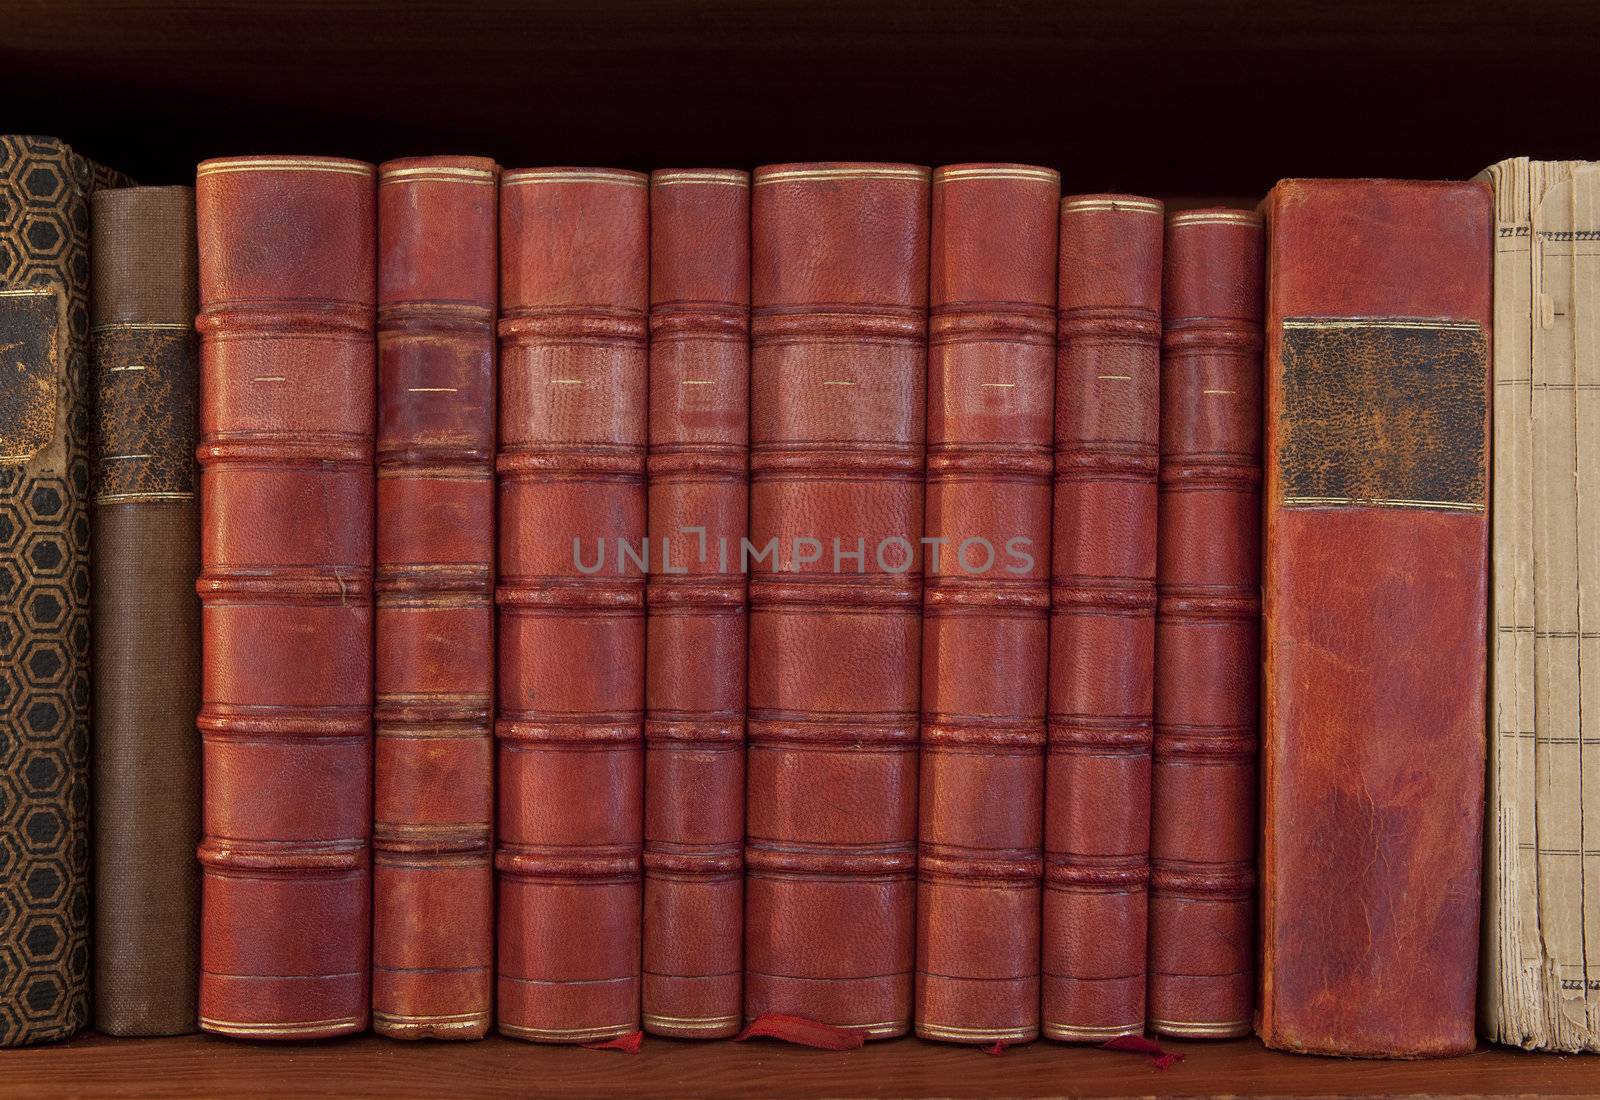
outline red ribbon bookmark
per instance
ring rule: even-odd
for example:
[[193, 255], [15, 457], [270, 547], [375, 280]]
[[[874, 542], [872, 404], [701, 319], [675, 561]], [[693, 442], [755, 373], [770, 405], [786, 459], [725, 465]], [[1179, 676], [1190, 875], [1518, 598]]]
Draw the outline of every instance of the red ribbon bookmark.
[[755, 1019], [733, 1039], [737, 1042], [759, 1037], [771, 1038], [799, 1045], [826, 1050], [850, 1050], [863, 1047], [865, 1038], [859, 1031], [837, 1027], [801, 1017], [781, 1014], [763, 1014]]
[[1115, 1050], [1150, 1055], [1153, 1063], [1158, 1070], [1165, 1070], [1170, 1066], [1184, 1059], [1184, 1054], [1165, 1052], [1158, 1042], [1140, 1036], [1120, 1036], [1101, 1044], [1101, 1049]]
[[607, 1040], [583, 1044], [583, 1049], [594, 1050], [614, 1050], [629, 1054], [638, 1054], [641, 1048], [643, 1035], [643, 1031], [634, 1031], [624, 1035]]

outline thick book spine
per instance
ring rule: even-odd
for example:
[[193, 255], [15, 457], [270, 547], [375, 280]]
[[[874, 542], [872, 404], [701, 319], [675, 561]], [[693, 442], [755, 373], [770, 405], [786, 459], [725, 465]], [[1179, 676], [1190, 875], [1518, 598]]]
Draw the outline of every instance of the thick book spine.
[[1009, 164], [965, 164], [938, 169], [932, 179], [924, 611], [917, 929], [916, 1032], [919, 1037], [962, 1043], [1025, 1042], [1038, 1037], [1042, 811], [1049, 596], [1049, 558], [1059, 176], [1054, 170]]
[[648, 249], [648, 181], [644, 174], [606, 169], [554, 168], [513, 171], [503, 175], [501, 198], [502, 275], [499, 582], [498, 837], [499, 904], [498, 1029], [505, 1035], [542, 1042], [588, 1042], [625, 1034], [639, 1028], [645, 596]]
[[1269, 239], [1265, 454], [1261, 1000], [1257, 1031], [1268, 1046], [1327, 1055], [1416, 1057], [1473, 1049], [1485, 753], [1488, 367], [1493, 223], [1489, 191], [1481, 184], [1293, 179], [1279, 184], [1268, 201]]
[[0, 579], [0, 789], [0, 1042], [2, 1047], [65, 1039], [89, 1022], [89, 770], [90, 641], [89, 406], [90, 195], [113, 178], [54, 138], [0, 135], [0, 346], [0, 543], [5, 549]]
[[1055, 395], [1055, 473], [1042, 945], [1042, 1032], [1048, 1039], [1096, 1041], [1144, 1031], [1150, 772], [1152, 733], [1163, 207], [1154, 200], [1121, 195], [1088, 195], [1064, 199], [1061, 209], [1058, 358]]
[[1584, 591], [1599, 584], [1593, 485], [1596, 477], [1600, 352], [1594, 304], [1600, 284], [1600, 163], [1515, 158], [1495, 164], [1479, 177], [1493, 182], [1496, 206], [1496, 247], [1494, 268], [1492, 485], [1489, 713], [1483, 944], [1478, 1009], [1480, 1035], [1495, 1041], [1551, 1051], [1600, 1051], [1600, 952], [1590, 956], [1585, 943], [1600, 934], [1600, 899], [1583, 859], [1585, 825], [1599, 805], [1594, 782], [1585, 782], [1584, 751], [1592, 764], [1596, 708], [1582, 709], [1580, 671], [1585, 652], [1593, 670], [1599, 633], [1584, 620]]
[[744, 811], [745, 579], [739, 568], [740, 541], [747, 535], [749, 380], [749, 176], [742, 171], [668, 170], [651, 174], [650, 334], [648, 511], [650, 541], [647, 638], [642, 1013], [645, 1031], [690, 1039], [725, 1037], [737, 1033], [741, 1023]]
[[367, 1026], [370, 982], [370, 897], [375, 259], [374, 168], [365, 162], [313, 157], [246, 157], [201, 162], [196, 187], [201, 343], [201, 527], [203, 807], [200, 1020], [202, 1030], [252, 1039], [305, 1039], [359, 1032]]
[[909, 1031], [912, 1012], [924, 437], [929, 171], [908, 165], [821, 163], [758, 168], [753, 193], [750, 633], [745, 1016], [786, 1013], [859, 1030], [871, 1039]]
[[1261, 216], [1249, 211], [1204, 208], [1168, 218], [1164, 265], [1153, 768], [1152, 772], [1148, 1016], [1151, 1031], [1172, 1036], [1218, 1038], [1250, 1034], [1254, 1001], [1256, 798], [1259, 628], [1263, 235]]
[[199, 928], [199, 873], [194, 854], [199, 838], [200, 746], [194, 718], [199, 708], [199, 550], [195, 455], [198, 389], [194, 194], [190, 187], [134, 187], [100, 191], [92, 197], [95, 459], [91, 485], [93, 500], [93, 756], [95, 911], [94, 1009], [97, 1030], [116, 1036], [168, 1036], [195, 1031]]
[[380, 166], [378, 186], [378, 394], [374, 667], [373, 1026], [377, 1033], [396, 1038], [480, 1038], [489, 1028], [493, 961], [492, 758], [495, 371], [494, 321], [497, 304], [497, 166], [482, 158], [432, 157], [397, 160]]

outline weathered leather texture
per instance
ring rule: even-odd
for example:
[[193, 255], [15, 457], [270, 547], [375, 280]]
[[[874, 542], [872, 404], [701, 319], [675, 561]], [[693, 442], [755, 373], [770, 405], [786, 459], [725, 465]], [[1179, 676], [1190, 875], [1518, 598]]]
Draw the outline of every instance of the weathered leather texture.
[[1254, 1001], [1256, 803], [1259, 634], [1263, 226], [1256, 212], [1213, 208], [1173, 214], [1167, 222], [1164, 270], [1153, 769], [1152, 773], [1148, 1015], [1151, 1031], [1172, 1036], [1220, 1038], [1250, 1034]]
[[749, 381], [749, 174], [723, 170], [664, 170], [651, 174], [651, 276], [648, 486], [649, 559], [647, 640], [642, 1012], [645, 1031], [690, 1039], [733, 1036], [741, 1025], [744, 807], [745, 579], [737, 564], [740, 541], [747, 534]]
[[386, 162], [378, 177], [378, 403], [376, 500], [373, 939], [373, 1030], [393, 1038], [480, 1038], [489, 1030], [493, 972], [492, 759], [495, 380], [495, 316], [497, 305], [497, 165], [481, 157], [427, 157]]
[[647, 176], [619, 170], [556, 168], [507, 172], [501, 190], [502, 269], [499, 588], [498, 839], [499, 902], [498, 1029], [506, 1035], [543, 1042], [589, 1042], [639, 1029], [645, 598], [644, 570], [649, 212]]
[[1473, 1048], [1485, 735], [1488, 340], [1491, 313], [1492, 225], [1490, 194], [1482, 183], [1289, 180], [1270, 196], [1265, 455], [1262, 970], [1258, 1033], [1273, 1048], [1337, 1055], [1416, 1057], [1457, 1053]]
[[1042, 935], [1042, 1033], [1053, 1040], [1094, 1041], [1143, 1032], [1145, 1019], [1146, 914], [1153, 689], [1163, 206], [1153, 200], [1121, 195], [1090, 195], [1065, 198], [1061, 210], [1058, 354], [1055, 397], [1055, 476]]
[[1048, 634], [1053, 395], [1054, 391], [1059, 174], [1052, 170], [1013, 164], [960, 164], [933, 173], [923, 631], [916, 998], [916, 1032], [920, 1037], [962, 1043], [1026, 1042], [1038, 1036], [1043, 768]]
[[200, 680], [198, 511], [195, 456], [198, 390], [194, 193], [190, 187], [132, 187], [97, 192], [92, 198], [92, 297], [95, 433], [93, 544], [94, 1004], [96, 1029], [118, 1037], [172, 1035], [195, 1031], [199, 934], [199, 871], [194, 852], [199, 839], [200, 741], [195, 727]]
[[929, 205], [929, 170], [905, 165], [820, 163], [769, 166], [756, 170], [752, 206], [751, 543], [765, 560], [750, 562], [745, 1016], [790, 1013], [884, 1038], [908, 1032], [912, 1015], [920, 632]]
[[203, 801], [200, 1021], [203, 1030], [247, 1038], [302, 1039], [358, 1032], [367, 1027], [370, 983], [370, 898], [375, 251], [374, 168], [356, 161], [311, 157], [247, 157], [202, 162], [197, 171], [201, 357], [200, 409]]
[[96, 189], [126, 182], [50, 137], [0, 135], [0, 344], [5, 344], [0, 402], [0, 542], [7, 563], [0, 576], [0, 777], [0, 1047], [66, 1039], [89, 1021], [90, 854], [89, 849], [89, 637], [90, 251], [88, 202]]

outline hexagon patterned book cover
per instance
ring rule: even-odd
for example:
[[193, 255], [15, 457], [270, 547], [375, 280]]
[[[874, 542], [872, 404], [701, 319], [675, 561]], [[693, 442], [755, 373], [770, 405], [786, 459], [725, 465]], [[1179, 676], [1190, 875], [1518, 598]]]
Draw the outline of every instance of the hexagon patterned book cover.
[[0, 137], [0, 1047], [69, 1037], [87, 1021], [88, 921], [89, 568], [87, 371], [89, 263], [87, 195], [116, 179], [53, 138]]

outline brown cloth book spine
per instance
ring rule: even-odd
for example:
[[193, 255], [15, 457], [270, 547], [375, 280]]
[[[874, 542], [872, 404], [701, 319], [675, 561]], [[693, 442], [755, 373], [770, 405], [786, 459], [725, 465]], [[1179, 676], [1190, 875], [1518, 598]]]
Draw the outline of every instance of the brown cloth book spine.
[[370, 904], [375, 256], [374, 166], [335, 158], [257, 156], [201, 162], [196, 185], [201, 347], [201, 529], [203, 806], [200, 1025], [206, 1031], [245, 1038], [308, 1039], [360, 1032], [367, 1027], [370, 999]]
[[123, 188], [98, 192], [91, 198], [95, 463], [92, 471], [93, 585], [94, 1006], [96, 1030], [115, 1036], [162, 1036], [195, 1031], [199, 928], [199, 871], [194, 852], [199, 839], [200, 743], [194, 720], [199, 708], [199, 558], [196, 445], [198, 386], [194, 190], [176, 186]]
[[575, 1043], [610, 1039], [639, 1029], [644, 687], [649, 194], [644, 174], [610, 169], [552, 168], [505, 172], [501, 192], [502, 285], [499, 484], [498, 872], [499, 876], [498, 1029], [505, 1035], [542, 1042]]
[[1267, 200], [1270, 249], [1266, 340], [1261, 999], [1257, 1031], [1268, 1047], [1331, 1055], [1413, 1057], [1459, 1053], [1473, 1049], [1484, 787], [1488, 528], [1487, 445], [1493, 218], [1489, 190], [1481, 184], [1360, 180], [1286, 180]]
[[1042, 1032], [1048, 1039], [1098, 1041], [1144, 1031], [1150, 776], [1152, 734], [1163, 205], [1153, 200], [1120, 194], [1067, 197], [1061, 207], [1058, 363], [1055, 394], [1055, 480], [1042, 933]]
[[90, 675], [90, 471], [90, 251], [88, 203], [95, 190], [125, 182], [52, 137], [0, 135], [0, 344], [5, 346], [0, 382], [0, 650], [0, 922], [0, 1048], [65, 1039], [88, 1023], [90, 970]]
[[1038, 1037], [1042, 813], [1048, 625], [1059, 176], [1054, 170], [1013, 164], [964, 164], [937, 169], [932, 180], [925, 554], [917, 932], [916, 1032], [919, 1037], [962, 1043], [1026, 1042]]
[[497, 304], [497, 165], [479, 157], [427, 157], [392, 161], [380, 166], [378, 188], [378, 394], [374, 667], [375, 683], [373, 930], [373, 1027], [392, 1038], [480, 1038], [490, 1026], [493, 969], [492, 758], [495, 375], [495, 315]]
[[737, 554], [748, 529], [749, 312], [749, 176], [742, 171], [664, 170], [651, 175], [651, 275], [648, 523], [650, 536], [647, 639], [642, 1014], [646, 1032], [688, 1038], [731, 1037], [741, 1026], [744, 808], [745, 584]]
[[751, 514], [745, 1016], [786, 1013], [857, 1030], [869, 1038], [895, 1037], [910, 1030], [913, 1003], [915, 870], [927, 302], [929, 171], [904, 164], [816, 163], [767, 166], [755, 171], [752, 222]]
[[1151, 1031], [1178, 1037], [1233, 1037], [1251, 1033], [1255, 988], [1255, 880], [1259, 631], [1263, 232], [1261, 216], [1248, 210], [1201, 209], [1169, 216], [1165, 247], [1153, 766], [1152, 770], [1148, 1017]]

